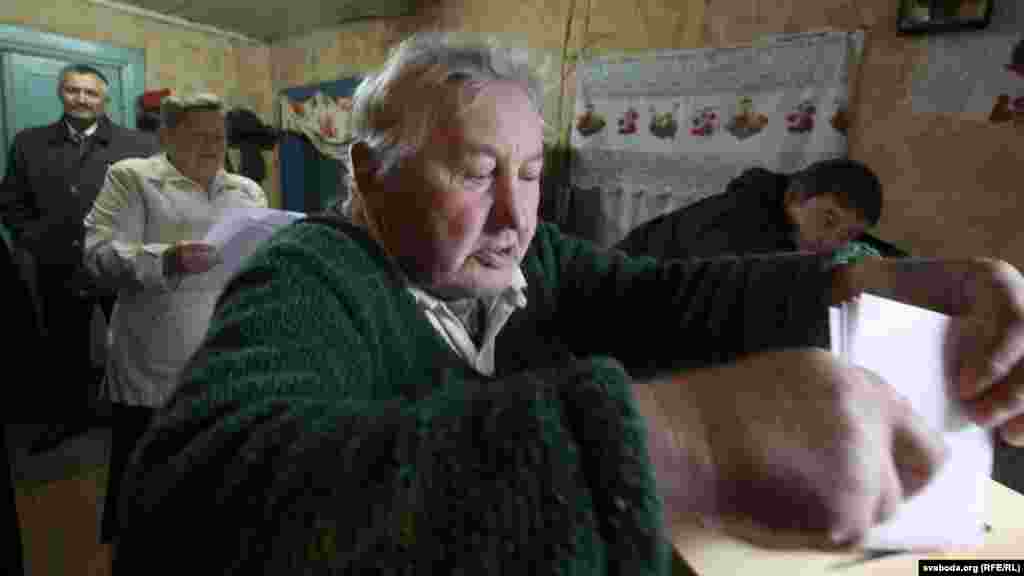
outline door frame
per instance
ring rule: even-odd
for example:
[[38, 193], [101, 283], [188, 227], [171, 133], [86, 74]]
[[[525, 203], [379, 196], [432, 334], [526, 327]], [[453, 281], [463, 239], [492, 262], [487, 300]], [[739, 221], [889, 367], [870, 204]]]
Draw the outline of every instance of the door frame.
[[[117, 67], [120, 71], [124, 125], [128, 128], [136, 128], [136, 120], [134, 112], [135, 99], [145, 91], [145, 58], [143, 49], [122, 47], [9, 25], [0, 24], [0, 52], [12, 52], [35, 56], [48, 57], [71, 61], [82, 60]], [[0, 115], [0, 144], [6, 158], [10, 144], [7, 140], [7, 126], [13, 125], [14, 107], [4, 102], [4, 109]], [[0, 70], [3, 75], [1, 84], [8, 87], [12, 84], [11, 70]]]

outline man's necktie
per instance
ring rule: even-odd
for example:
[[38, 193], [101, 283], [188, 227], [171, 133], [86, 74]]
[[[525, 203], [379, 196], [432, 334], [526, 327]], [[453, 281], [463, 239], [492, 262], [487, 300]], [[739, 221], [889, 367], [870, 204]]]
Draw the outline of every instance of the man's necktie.
[[78, 149], [78, 155], [80, 161], [84, 157], [87, 151], [88, 145], [88, 137], [80, 133], [70, 133], [70, 138], [76, 145]]
[[[80, 170], [87, 148], [87, 137], [81, 133], [71, 132], [69, 135], [70, 140], [76, 145], [78, 152], [78, 166]], [[70, 189], [72, 196], [77, 197], [79, 196], [79, 189], [77, 184], [71, 184]]]

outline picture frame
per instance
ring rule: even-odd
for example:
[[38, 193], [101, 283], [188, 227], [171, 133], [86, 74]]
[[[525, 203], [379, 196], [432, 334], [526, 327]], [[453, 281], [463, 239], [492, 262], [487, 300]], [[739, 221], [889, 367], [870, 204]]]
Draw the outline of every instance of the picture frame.
[[978, 30], [986, 28], [990, 23], [995, 0], [900, 0], [899, 12], [897, 26], [899, 32], [903, 34], [922, 34], [951, 32], [969, 30]]

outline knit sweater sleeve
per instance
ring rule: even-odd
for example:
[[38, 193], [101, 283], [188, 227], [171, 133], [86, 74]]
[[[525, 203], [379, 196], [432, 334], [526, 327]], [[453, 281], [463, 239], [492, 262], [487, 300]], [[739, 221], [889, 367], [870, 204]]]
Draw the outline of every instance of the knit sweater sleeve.
[[776, 348], [813, 346], [828, 347], [827, 307], [832, 283], [831, 265], [826, 256], [782, 255], [660, 261], [647, 257], [630, 257], [617, 250], [603, 250], [587, 241], [563, 235], [549, 225], [543, 225], [535, 238], [534, 273], [546, 277], [546, 284], [557, 286], [551, 300], [556, 301], [553, 323], [576, 355], [606, 354], [620, 360], [634, 377], [649, 377], [663, 372], [731, 361], [744, 354]]
[[[291, 573], [355, 574], [466, 573], [544, 574], [663, 573], [667, 556], [660, 525], [660, 507], [647, 461], [644, 425], [634, 406], [625, 371], [611, 359], [583, 360], [556, 370], [520, 374], [504, 379], [472, 378], [459, 371], [432, 372], [432, 366], [420, 366], [423, 382], [390, 383], [386, 364], [417, 353], [395, 348], [381, 336], [395, 312], [369, 278], [353, 272], [349, 262], [329, 256], [327, 233], [299, 225], [277, 235], [233, 281], [216, 312], [207, 338], [185, 373], [180, 389], [141, 441], [124, 480], [118, 571], [148, 573], [153, 566], [222, 574]], [[169, 539], [182, 542], [173, 553], [166, 552]], [[368, 318], [368, 302], [380, 303]], [[587, 453], [604, 454], [604, 465]]]

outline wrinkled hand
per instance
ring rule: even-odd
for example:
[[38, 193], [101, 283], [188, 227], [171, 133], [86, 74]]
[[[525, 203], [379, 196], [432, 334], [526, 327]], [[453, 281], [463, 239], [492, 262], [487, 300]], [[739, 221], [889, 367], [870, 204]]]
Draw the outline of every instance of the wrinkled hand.
[[[911, 411], [909, 404], [875, 374], [845, 363], [824, 350], [795, 350], [759, 354], [729, 365], [687, 373], [650, 385], [662, 415], [660, 424], [667, 428], [689, 454], [686, 459], [706, 462], [712, 480], [704, 485], [703, 503], [695, 504], [699, 512], [724, 529], [763, 546], [830, 548], [856, 546], [871, 527], [891, 517], [903, 500], [921, 490], [949, 455], [940, 435]], [[692, 472], [662, 474], [656, 462], [661, 493], [692, 490]], [[666, 512], [673, 514], [671, 493], [666, 498]]]
[[957, 377], [955, 384], [970, 416], [979, 425], [986, 427], [998, 427], [1004, 440], [1016, 446], [1024, 446], [1024, 338], [1024, 278], [1019, 271], [1003, 261], [980, 261], [964, 284], [965, 314], [953, 319], [947, 357]]
[[221, 262], [217, 248], [213, 245], [197, 242], [184, 241], [176, 244], [164, 252], [164, 269], [168, 276], [200, 274], [208, 271]]

